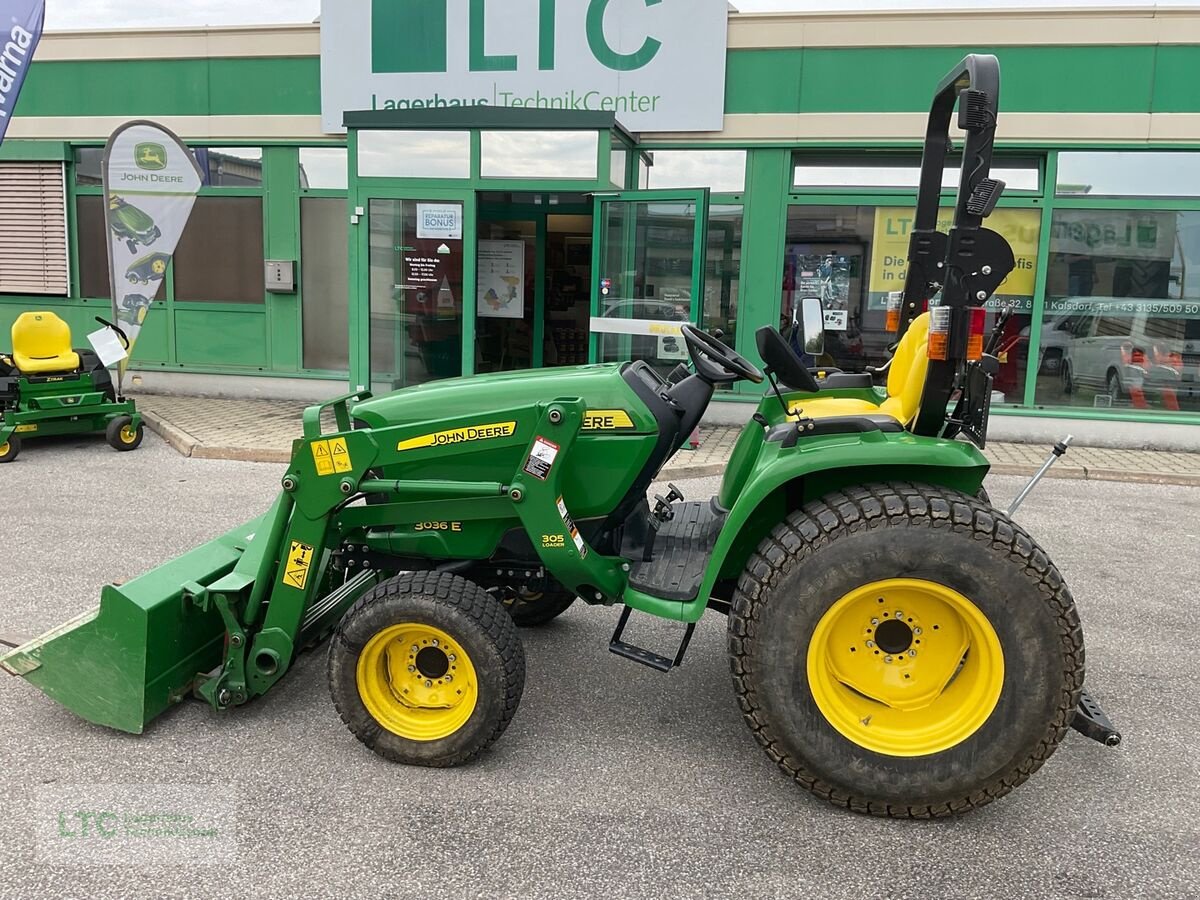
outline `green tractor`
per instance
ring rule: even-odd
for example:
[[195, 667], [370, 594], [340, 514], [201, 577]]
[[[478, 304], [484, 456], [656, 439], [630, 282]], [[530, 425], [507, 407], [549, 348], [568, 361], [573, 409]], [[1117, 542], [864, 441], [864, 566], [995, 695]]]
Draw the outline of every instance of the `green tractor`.
[[114, 194], [109, 197], [110, 225], [115, 236], [119, 239], [124, 240], [131, 254], [137, 254], [139, 245], [149, 247], [161, 237], [161, 231], [152, 218], [141, 209], [130, 204], [120, 196]]
[[[143, 438], [143, 423], [134, 401], [119, 396], [108, 370], [91, 350], [72, 350], [71, 328], [52, 311], [22, 312], [11, 329], [13, 354], [0, 356], [0, 464], [14, 461], [21, 451], [23, 440], [36, 437], [103, 432], [110, 446], [122, 452], [137, 449]], [[123, 330], [97, 317], [97, 321], [113, 330], [128, 345]]]
[[[1004, 238], [982, 226], [1004, 186], [990, 178], [1000, 73], [995, 57], [971, 56], [941, 83], [932, 110], [903, 306], [885, 391], [864, 375], [810, 371], [774, 328], [758, 333], [765, 372], [709, 334], [683, 326], [692, 365], [664, 378], [642, 362], [454, 379], [373, 397], [363, 392], [310, 409], [278, 497], [265, 515], [136, 580], [104, 587], [99, 608], [10, 652], [0, 664], [91, 722], [134, 733], [189, 696], [229, 713], [270, 692], [296, 663], [298, 653], [329, 638], [328, 681], [334, 704], [351, 732], [372, 751], [399, 764], [445, 767], [473, 760], [501, 736], [517, 711], [525, 681], [525, 658], [515, 621], [548, 621], [577, 598], [592, 606], [623, 606], [609, 649], [665, 673], [682, 664], [696, 622], [709, 610], [728, 616], [728, 653], [738, 702], [758, 742], [791, 779], [838, 806], [882, 816], [935, 818], [980, 807], [1020, 784], [1049, 757], [1071, 726], [1113, 743], [1115, 732], [1084, 694], [1084, 643], [1073, 597], [1047, 554], [1025, 530], [982, 498], [988, 464], [982, 453], [996, 357], [987, 354], [978, 311], [1015, 264]], [[742, 430], [718, 495], [687, 501], [677, 489], [648, 502], [649, 486], [699, 423], [718, 386], [769, 379], [772, 387]], [[954, 107], [967, 136], [954, 227], [947, 236], [935, 228]], [[634, 612], [680, 623], [680, 647], [667, 655], [637, 646], [624, 633]], [[807, 351], [819, 351], [821, 306], [808, 303]]]

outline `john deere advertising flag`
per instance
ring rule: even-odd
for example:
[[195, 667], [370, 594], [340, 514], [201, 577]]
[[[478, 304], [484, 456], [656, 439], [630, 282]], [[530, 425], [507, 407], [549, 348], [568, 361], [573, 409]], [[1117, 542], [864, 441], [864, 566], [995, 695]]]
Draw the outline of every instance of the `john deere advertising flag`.
[[0, 0], [0, 144], [3, 141], [42, 31], [45, 7], [44, 0]]
[[[154, 299], [162, 291], [166, 272], [191, 213], [203, 179], [201, 171], [190, 151], [172, 132], [152, 122], [134, 121], [121, 126], [108, 141], [103, 162], [103, 181], [106, 200], [106, 222], [109, 235], [109, 258], [115, 319], [127, 335], [130, 355]], [[128, 358], [120, 366], [122, 376], [128, 363]]]

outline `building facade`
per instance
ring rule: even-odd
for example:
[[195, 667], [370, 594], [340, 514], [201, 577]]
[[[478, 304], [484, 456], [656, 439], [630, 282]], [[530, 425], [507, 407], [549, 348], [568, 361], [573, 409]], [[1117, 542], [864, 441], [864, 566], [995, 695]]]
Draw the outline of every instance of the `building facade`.
[[[1054, 10], [932, 13], [729, 14], [722, 131], [630, 133], [621, 118], [639, 98], [579, 110], [537, 95], [503, 109], [411, 102], [346, 113], [344, 136], [322, 126], [321, 37], [319, 26], [50, 33], [44, 38], [0, 155], [0, 334], [24, 309], [54, 308], [80, 333], [110, 309], [100, 165], [105, 138], [128, 118], [151, 118], [173, 129], [194, 148], [207, 177], [190, 224], [146, 319], [132, 367], [148, 385], [184, 374], [216, 391], [233, 382], [260, 394], [326, 395], [361, 386], [382, 390], [458, 375], [639, 357], [671, 369], [685, 354], [670, 322], [697, 321], [755, 359], [754, 330], [767, 323], [789, 330], [800, 297], [819, 296], [826, 302], [827, 362], [857, 372], [887, 359], [886, 296], [902, 287], [922, 135], [934, 84], [967, 51], [998, 54], [1004, 73], [996, 173], [1009, 186], [990, 225], [1010, 239], [1018, 264], [991, 304], [1015, 308], [1002, 341], [993, 410], [999, 414], [1200, 425], [1200, 11]], [[265, 262], [296, 264], [296, 290], [267, 290]]]

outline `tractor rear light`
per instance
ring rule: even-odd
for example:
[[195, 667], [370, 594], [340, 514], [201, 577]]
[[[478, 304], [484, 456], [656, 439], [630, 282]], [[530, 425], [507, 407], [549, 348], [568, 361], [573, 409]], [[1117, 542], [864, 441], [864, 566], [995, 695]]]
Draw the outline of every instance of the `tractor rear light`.
[[930, 329], [928, 349], [928, 355], [931, 360], [944, 361], [949, 360], [949, 337], [951, 317], [951, 309], [947, 307], [935, 307], [930, 310]]
[[886, 324], [885, 328], [888, 333], [895, 333], [899, 330], [901, 308], [903, 301], [903, 292], [889, 292], [887, 300], [887, 309]]
[[982, 308], [975, 308], [971, 310], [969, 335], [967, 346], [967, 360], [972, 361], [979, 361], [983, 356], [986, 325], [986, 310]]

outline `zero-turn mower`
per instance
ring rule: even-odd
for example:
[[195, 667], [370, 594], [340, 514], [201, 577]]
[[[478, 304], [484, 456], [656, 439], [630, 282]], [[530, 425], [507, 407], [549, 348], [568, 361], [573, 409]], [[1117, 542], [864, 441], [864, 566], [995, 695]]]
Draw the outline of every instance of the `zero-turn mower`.
[[[984, 805], [1020, 784], [1050, 756], [1070, 726], [1113, 743], [1116, 733], [1084, 694], [1084, 641], [1073, 597], [1045, 550], [980, 492], [989, 465], [982, 454], [996, 357], [987, 354], [982, 307], [1015, 265], [1009, 245], [983, 225], [1004, 186], [990, 176], [1000, 72], [994, 56], [970, 56], [941, 83], [931, 113], [906, 287], [897, 315], [897, 348], [881, 390], [866, 375], [810, 371], [774, 328], [757, 334], [765, 372], [714, 337], [688, 325], [682, 329], [693, 365], [664, 378], [642, 362], [454, 379], [374, 397], [362, 392], [309, 410], [279, 495], [267, 514], [137, 579], [104, 587], [99, 608], [9, 653], [0, 663], [90, 721], [133, 733], [190, 695], [230, 712], [269, 692], [295, 664], [299, 652], [331, 636], [327, 681], [340, 716], [359, 741], [390, 761], [429, 766], [465, 764], [499, 738], [517, 710], [525, 679], [524, 651], [513, 620], [548, 621], [573, 602], [624, 606], [609, 649], [664, 673], [681, 664], [696, 622], [709, 609], [728, 615], [728, 652], [739, 706], [759, 743], [790, 777], [837, 806], [896, 818], [945, 816]], [[742, 431], [717, 496], [687, 501], [677, 489], [648, 503], [647, 488], [700, 421], [718, 386], [769, 379], [773, 384]], [[954, 107], [966, 138], [954, 226], [948, 235], [935, 230]], [[634, 612], [680, 622], [681, 646], [668, 657], [633, 645], [624, 634]], [[820, 356], [820, 305], [809, 303], [806, 352]], [[324, 411], [332, 413], [334, 431], [321, 430]]]
[[[118, 395], [109, 372], [92, 350], [73, 350], [70, 326], [51, 311], [23, 312], [11, 327], [13, 354], [0, 356], [0, 463], [12, 462], [19, 455], [24, 438], [103, 432], [110, 446], [122, 452], [136, 449], [143, 439], [143, 424], [134, 402]], [[109, 327], [129, 346], [120, 328], [98, 318], [100, 323]]]

